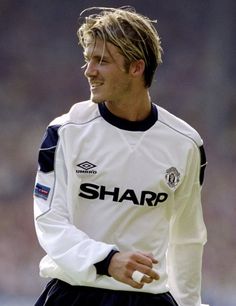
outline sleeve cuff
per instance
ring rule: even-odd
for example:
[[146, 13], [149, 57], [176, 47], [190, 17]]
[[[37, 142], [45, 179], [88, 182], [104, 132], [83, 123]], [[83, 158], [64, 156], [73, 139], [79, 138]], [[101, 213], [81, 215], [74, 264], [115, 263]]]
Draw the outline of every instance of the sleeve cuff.
[[111, 260], [114, 254], [118, 253], [120, 251], [116, 250], [112, 250], [107, 256], [105, 259], [99, 262], [94, 264], [95, 267], [97, 271], [97, 274], [110, 276], [108, 272], [108, 268]]

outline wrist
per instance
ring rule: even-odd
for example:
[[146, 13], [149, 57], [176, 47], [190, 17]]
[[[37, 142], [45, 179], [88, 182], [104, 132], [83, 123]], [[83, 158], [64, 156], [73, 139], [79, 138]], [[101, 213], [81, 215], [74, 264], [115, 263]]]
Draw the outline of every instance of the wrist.
[[120, 253], [119, 252], [118, 250], [111, 250], [110, 252], [105, 259], [95, 264], [94, 264], [96, 268], [97, 272], [97, 274], [111, 276], [109, 272], [109, 266], [112, 258], [116, 253]]

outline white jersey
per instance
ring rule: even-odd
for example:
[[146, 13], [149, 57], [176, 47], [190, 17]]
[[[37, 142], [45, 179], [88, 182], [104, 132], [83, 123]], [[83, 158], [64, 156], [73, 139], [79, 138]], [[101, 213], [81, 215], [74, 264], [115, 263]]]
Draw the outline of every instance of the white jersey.
[[[96, 104], [90, 101], [85, 101], [74, 105], [69, 113], [56, 119], [49, 125], [39, 153], [39, 168], [37, 173], [34, 196], [35, 225], [39, 242], [47, 254], [40, 263], [40, 274], [44, 277], [58, 278], [73, 285], [79, 285], [120, 290], [159, 293], [170, 291], [181, 306], [197, 306], [201, 304], [200, 292], [201, 286], [201, 263], [203, 246], [206, 241], [206, 231], [202, 215], [201, 200], [200, 196], [205, 164], [205, 159], [201, 138], [194, 129], [162, 108], [153, 104], [150, 116], [141, 122], [131, 122], [116, 117], [110, 113], [104, 104]], [[160, 262], [154, 266], [160, 276], [159, 280], [146, 285], [141, 289], [135, 289], [108, 276], [97, 274], [95, 264], [105, 259], [112, 250], [150, 252]]]

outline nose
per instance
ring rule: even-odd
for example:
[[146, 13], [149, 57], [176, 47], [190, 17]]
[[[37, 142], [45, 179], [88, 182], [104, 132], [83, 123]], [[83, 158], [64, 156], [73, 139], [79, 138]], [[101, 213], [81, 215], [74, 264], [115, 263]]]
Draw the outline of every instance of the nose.
[[91, 61], [88, 61], [86, 67], [85, 71], [84, 72], [85, 77], [89, 78], [92, 77], [96, 76], [98, 74], [97, 65]]

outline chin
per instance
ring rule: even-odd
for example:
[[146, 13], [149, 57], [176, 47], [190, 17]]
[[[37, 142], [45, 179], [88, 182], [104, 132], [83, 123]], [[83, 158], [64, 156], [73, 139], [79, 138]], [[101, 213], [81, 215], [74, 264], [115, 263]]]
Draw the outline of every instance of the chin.
[[102, 99], [98, 97], [91, 95], [90, 98], [91, 101], [95, 103], [100, 103], [104, 102], [104, 99]]

